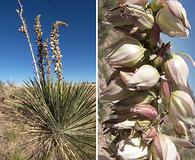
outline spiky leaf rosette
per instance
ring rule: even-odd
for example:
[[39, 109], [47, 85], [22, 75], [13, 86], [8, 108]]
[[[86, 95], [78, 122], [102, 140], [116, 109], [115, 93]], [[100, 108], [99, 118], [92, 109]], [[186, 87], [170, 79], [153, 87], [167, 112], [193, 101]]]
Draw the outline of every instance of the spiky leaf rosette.
[[[93, 159], [95, 155], [95, 89], [95, 85], [85, 84], [72, 84], [64, 82], [59, 84], [60, 83], [47, 83], [41, 88], [36, 81], [32, 81], [27, 83], [22, 89], [18, 97], [18, 101], [14, 105], [21, 108], [25, 112], [24, 116], [27, 120], [28, 126], [29, 127], [28, 132], [31, 137], [22, 145], [22, 149], [27, 150], [28, 155], [27, 159], [38, 159], [57, 160], [61, 159], [66, 160], [82, 160]], [[30, 117], [27, 113], [30, 113]]]

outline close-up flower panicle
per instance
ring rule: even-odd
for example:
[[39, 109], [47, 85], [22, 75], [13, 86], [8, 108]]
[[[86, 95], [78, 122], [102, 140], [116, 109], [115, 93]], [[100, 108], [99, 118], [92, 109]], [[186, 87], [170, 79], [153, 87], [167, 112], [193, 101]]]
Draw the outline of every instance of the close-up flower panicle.
[[[189, 37], [191, 27], [187, 17], [186, 11], [181, 3], [176, 0], [155, 0], [151, 1], [141, 0], [122, 0], [106, 13], [107, 24], [111, 25], [113, 31], [120, 31], [124, 37], [117, 42], [115, 42], [107, 49], [108, 53], [105, 59], [117, 75], [114, 77], [111, 75], [110, 79], [100, 93], [100, 100], [106, 101], [110, 108], [109, 115], [103, 123], [105, 134], [111, 135], [113, 141], [105, 140], [113, 144], [115, 149], [111, 153], [116, 159], [125, 160], [145, 159], [156, 160], [179, 160], [181, 156], [178, 147], [177, 149], [178, 142], [185, 142], [186, 146], [193, 146], [192, 140], [194, 135], [190, 132], [195, 128], [195, 108], [194, 101], [188, 81], [189, 73], [189, 69], [186, 60], [179, 54], [171, 52], [172, 42], [164, 43], [161, 34], [165, 34], [171, 37]], [[168, 133], [164, 127], [167, 122], [172, 127], [173, 133]], [[140, 39], [139, 35], [144, 33], [146, 35]], [[177, 137], [177, 141], [173, 140]]]

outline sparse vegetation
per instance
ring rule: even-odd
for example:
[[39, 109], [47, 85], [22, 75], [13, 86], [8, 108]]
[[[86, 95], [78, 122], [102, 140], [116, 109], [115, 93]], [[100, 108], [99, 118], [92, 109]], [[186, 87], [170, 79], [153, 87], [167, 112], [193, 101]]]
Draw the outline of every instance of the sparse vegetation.
[[5, 85], [6, 84], [2, 81], [0, 81], [0, 90], [3, 90], [3, 88]]

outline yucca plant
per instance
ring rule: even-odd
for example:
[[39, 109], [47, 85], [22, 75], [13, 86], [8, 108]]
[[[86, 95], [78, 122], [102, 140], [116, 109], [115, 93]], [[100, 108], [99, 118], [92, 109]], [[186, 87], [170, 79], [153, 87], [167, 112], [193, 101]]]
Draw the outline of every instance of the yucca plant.
[[[37, 53], [37, 62], [32, 49], [32, 47], [25, 20], [23, 16], [23, 8], [20, 0], [18, 0], [20, 7], [17, 11], [22, 23], [20, 29], [27, 39], [29, 44], [35, 70], [35, 80], [31, 80], [24, 85], [21, 89], [14, 102], [12, 100], [11, 104], [21, 110], [22, 116], [26, 121], [21, 122], [26, 126], [28, 139], [20, 146], [19, 151], [25, 151], [27, 159], [48, 160], [80, 160], [95, 159], [95, 97], [95, 86], [88, 83], [68, 83], [63, 81], [62, 74], [61, 53], [59, 48], [58, 29], [59, 26], [66, 25], [66, 23], [59, 21], [54, 22], [51, 29], [50, 40], [50, 45], [52, 53], [52, 58], [50, 58], [48, 50], [48, 39], [44, 42], [42, 38], [42, 33], [39, 14], [35, 19], [34, 31], [36, 35]], [[54, 65], [54, 70], [56, 78], [52, 79], [50, 74], [51, 70], [51, 61]]]
[[18, 96], [19, 100], [16, 104], [18, 108], [19, 107], [29, 115], [25, 116], [28, 126], [30, 127], [28, 132], [33, 138], [28, 140], [22, 145], [22, 149], [27, 150], [29, 154], [26, 156], [30, 159], [65, 159], [69, 160], [80, 159], [89, 159], [94, 156], [95, 136], [95, 87], [91, 85], [85, 84], [72, 84], [64, 82], [59, 85], [51, 82], [46, 84], [41, 88], [38, 82], [34, 81], [31, 81], [24, 86], [21, 90], [21, 94]]

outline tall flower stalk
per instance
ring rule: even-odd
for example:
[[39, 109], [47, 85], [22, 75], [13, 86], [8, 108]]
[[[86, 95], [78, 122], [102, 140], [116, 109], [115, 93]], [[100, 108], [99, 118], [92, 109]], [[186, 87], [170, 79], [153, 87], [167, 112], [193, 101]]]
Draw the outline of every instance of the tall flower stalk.
[[45, 70], [46, 74], [47, 81], [49, 84], [50, 80], [51, 72], [50, 66], [51, 68], [50, 63], [51, 63], [49, 58], [48, 45], [48, 40], [47, 38], [45, 42], [43, 42], [43, 50], [42, 50], [44, 57], [45, 55], [45, 60], [46, 72]]
[[35, 71], [36, 78], [39, 82], [40, 80], [40, 78], [37, 65], [36, 61], [35, 56], [32, 45], [29, 34], [27, 29], [27, 25], [23, 14], [24, 12], [22, 4], [20, 0], [18, 0], [18, 1], [20, 8], [21, 9], [16, 9], [16, 11], [18, 14], [21, 21], [21, 25], [19, 29], [20, 32], [24, 33], [24, 34], [27, 39], [30, 50], [31, 56], [32, 56], [33, 64]]
[[68, 25], [64, 22], [60, 21], [55, 21], [57, 22], [54, 22], [51, 29], [50, 38], [50, 45], [52, 53], [52, 55], [54, 66], [54, 72], [56, 73], [59, 83], [62, 79], [62, 70], [61, 57], [62, 57], [59, 46], [59, 27], [62, 26], [66, 26]]
[[[108, 24], [117, 30], [123, 32], [125, 38], [119, 41], [108, 48], [107, 62], [112, 69], [112, 73], [106, 87], [101, 88], [100, 96], [100, 100], [106, 100], [111, 103], [110, 106], [111, 112], [110, 117], [103, 122], [104, 129], [105, 133], [112, 135], [110, 141], [109, 139], [112, 154], [115, 158], [123, 160], [148, 159], [153, 160], [179, 160], [180, 156], [176, 147], [177, 145], [189, 148], [195, 147], [191, 139], [193, 135], [192, 131], [195, 126], [195, 109], [194, 100], [188, 82], [189, 69], [185, 60], [181, 54], [171, 53], [171, 43], [164, 44], [159, 34], [164, 33], [171, 37], [188, 37], [190, 30], [190, 25], [188, 21], [186, 12], [182, 5], [179, 1], [171, 0], [154, 0], [150, 3], [145, 0], [130, 1], [132, 0], [124, 0], [112, 9], [108, 11], [106, 24]], [[174, 131], [170, 136], [163, 127], [166, 121], [169, 121]], [[190, 56], [186, 56], [193, 62]]]
[[43, 64], [44, 58], [43, 49], [42, 34], [43, 34], [41, 29], [40, 16], [42, 15], [38, 15], [35, 19], [34, 26], [34, 31], [36, 35], [37, 52], [38, 54], [37, 53], [38, 61], [39, 73], [41, 78], [44, 79], [44, 68]]

